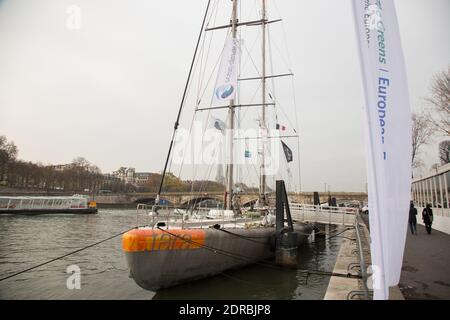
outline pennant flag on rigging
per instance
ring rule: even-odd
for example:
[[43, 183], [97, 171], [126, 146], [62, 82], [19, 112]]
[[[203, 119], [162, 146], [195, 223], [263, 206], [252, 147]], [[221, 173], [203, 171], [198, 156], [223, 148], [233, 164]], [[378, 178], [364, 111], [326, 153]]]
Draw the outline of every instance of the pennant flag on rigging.
[[288, 163], [293, 161], [293, 154], [291, 149], [282, 141], [281, 142], [284, 152], [285, 156]]

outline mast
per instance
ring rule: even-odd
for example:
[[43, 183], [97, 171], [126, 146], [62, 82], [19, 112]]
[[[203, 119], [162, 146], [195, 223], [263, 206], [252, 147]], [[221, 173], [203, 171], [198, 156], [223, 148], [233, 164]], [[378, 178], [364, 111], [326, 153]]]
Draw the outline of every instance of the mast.
[[[262, 0], [262, 63], [262, 116], [260, 125], [265, 135], [266, 127], [266, 0]], [[264, 138], [261, 139], [262, 143], [261, 159], [260, 168], [260, 185], [259, 189], [260, 193], [259, 198], [259, 202], [262, 206], [266, 205], [265, 192], [266, 181], [265, 166]]]
[[[232, 210], [232, 206], [233, 184], [234, 184], [233, 179], [234, 164], [233, 163], [233, 148], [234, 144], [233, 142], [234, 128], [235, 106], [235, 102], [233, 98], [230, 103], [228, 114], [229, 124], [228, 129], [229, 155], [227, 167], [227, 186], [226, 190], [227, 192], [226, 205], [226, 209]], [[231, 24], [231, 33], [233, 38], [236, 38], [237, 30], [237, 22], [238, 24], [237, 15], [237, 4], [238, 0], [232, 0], [233, 4]]]

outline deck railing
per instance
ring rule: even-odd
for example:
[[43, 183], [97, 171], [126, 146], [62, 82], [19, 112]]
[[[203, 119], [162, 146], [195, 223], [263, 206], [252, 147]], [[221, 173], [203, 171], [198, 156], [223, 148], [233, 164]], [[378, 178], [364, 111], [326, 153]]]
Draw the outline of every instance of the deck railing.
[[291, 213], [294, 220], [306, 222], [312, 222], [330, 224], [354, 225], [357, 213], [359, 212], [359, 208], [349, 207], [335, 207], [324, 205], [314, 205], [294, 203], [290, 203]]
[[[136, 225], [142, 222], [154, 227], [159, 223], [164, 222], [165, 229], [170, 226], [182, 228], [197, 227], [202, 227], [208, 225], [212, 222], [219, 220], [224, 224], [230, 225], [236, 225], [243, 222], [250, 223], [255, 223], [263, 218], [251, 212], [244, 212], [242, 216], [234, 217], [219, 216], [214, 218], [208, 217], [208, 213], [212, 208], [206, 208], [186, 209], [170, 206], [158, 206], [158, 209], [155, 213], [152, 205], [142, 204], [138, 204], [136, 215]], [[359, 212], [359, 208], [345, 207], [335, 207], [320, 205], [312, 205], [295, 203], [291, 203], [290, 206], [292, 218], [297, 221], [329, 224], [350, 225], [355, 225], [356, 216]]]

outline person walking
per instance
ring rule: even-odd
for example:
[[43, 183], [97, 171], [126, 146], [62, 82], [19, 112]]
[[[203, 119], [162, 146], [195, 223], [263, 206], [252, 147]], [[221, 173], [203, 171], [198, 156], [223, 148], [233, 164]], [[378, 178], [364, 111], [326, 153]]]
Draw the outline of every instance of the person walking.
[[414, 205], [413, 201], [410, 202], [409, 219], [409, 223], [410, 229], [412, 234], [417, 234], [417, 227], [416, 229], [417, 220], [416, 216], [418, 215], [417, 210], [414, 206]]
[[422, 213], [423, 222], [424, 222], [428, 234], [432, 233], [431, 232], [431, 228], [433, 220], [433, 213], [431, 208], [431, 204], [427, 204]]

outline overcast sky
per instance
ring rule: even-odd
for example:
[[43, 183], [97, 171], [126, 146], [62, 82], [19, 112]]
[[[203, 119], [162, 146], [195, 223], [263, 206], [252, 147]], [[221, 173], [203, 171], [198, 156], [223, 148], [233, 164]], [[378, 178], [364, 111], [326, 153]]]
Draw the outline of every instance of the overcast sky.
[[[75, 157], [82, 156], [99, 166], [103, 172], [110, 172], [121, 166], [135, 167], [137, 171], [161, 171], [203, 13], [206, 0], [177, 0], [173, 1], [123, 0], [0, 0], [0, 134], [15, 142], [19, 149], [19, 159], [57, 164], [70, 162]], [[293, 71], [300, 125], [300, 146], [303, 190], [324, 190], [324, 184], [330, 185], [331, 190], [364, 191], [366, 183], [365, 160], [363, 138], [363, 96], [350, 0], [277, 0], [276, 4], [283, 19]], [[395, 0], [406, 62], [412, 108], [420, 111], [429, 92], [431, 75], [450, 66], [450, 0]], [[76, 4], [81, 10], [81, 29], [67, 28], [67, 8]], [[437, 161], [437, 145], [431, 145], [426, 152], [426, 167]], [[225, 18], [229, 19], [229, 12], [224, 12]]]

